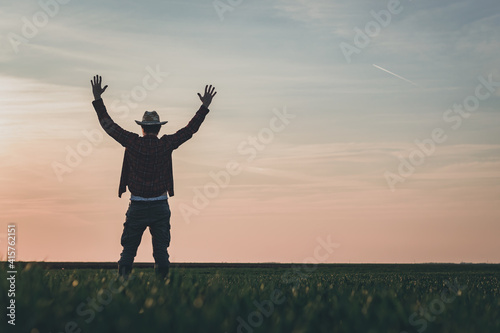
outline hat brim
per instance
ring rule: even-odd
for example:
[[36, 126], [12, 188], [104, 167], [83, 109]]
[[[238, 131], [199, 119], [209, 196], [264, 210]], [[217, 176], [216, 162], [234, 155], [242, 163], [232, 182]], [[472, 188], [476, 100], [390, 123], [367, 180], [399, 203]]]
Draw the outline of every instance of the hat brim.
[[145, 121], [141, 121], [135, 120], [135, 122], [139, 125], [146, 125], [144, 126], [153, 125], [163, 125], [167, 123], [169, 121], [164, 121], [160, 122], [156, 121], [151, 122]]

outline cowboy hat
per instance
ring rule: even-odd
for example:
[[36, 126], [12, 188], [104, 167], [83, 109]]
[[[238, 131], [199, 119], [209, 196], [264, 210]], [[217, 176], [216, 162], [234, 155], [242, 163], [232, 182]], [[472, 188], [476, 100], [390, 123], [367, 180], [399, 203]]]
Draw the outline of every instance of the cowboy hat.
[[158, 113], [155, 111], [145, 111], [144, 115], [143, 116], [142, 121], [135, 120], [138, 125], [163, 125], [167, 123], [169, 121], [165, 121], [161, 122]]

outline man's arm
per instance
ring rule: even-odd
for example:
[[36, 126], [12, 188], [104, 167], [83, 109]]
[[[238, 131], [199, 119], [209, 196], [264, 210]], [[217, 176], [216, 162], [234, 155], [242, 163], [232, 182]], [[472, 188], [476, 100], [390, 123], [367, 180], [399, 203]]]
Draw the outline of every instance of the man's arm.
[[103, 88], [101, 88], [102, 78], [97, 74], [91, 81], [93, 94], [95, 99], [92, 103], [96, 112], [98, 116], [99, 121], [101, 125], [108, 135], [109, 135], [122, 145], [122, 146], [127, 147], [134, 138], [138, 136], [137, 134], [127, 131], [123, 129], [112, 120], [108, 113], [101, 97], [102, 93], [105, 91], [108, 86], [107, 85]]
[[205, 92], [203, 96], [199, 93], [197, 94], [202, 102], [202, 105], [195, 115], [188, 124], [187, 126], [181, 129], [174, 134], [168, 136], [173, 146], [173, 150], [177, 148], [183, 143], [190, 139], [198, 130], [210, 110], [208, 108], [213, 98], [216, 94], [215, 87], [209, 86], [207, 85], [205, 88]]

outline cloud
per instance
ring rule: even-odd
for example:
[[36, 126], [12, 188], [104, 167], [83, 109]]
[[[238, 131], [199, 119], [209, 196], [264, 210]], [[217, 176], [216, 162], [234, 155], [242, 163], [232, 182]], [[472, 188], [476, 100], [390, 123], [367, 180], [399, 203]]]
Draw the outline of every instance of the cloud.
[[[474, 91], [479, 74], [497, 73], [498, 26], [497, 1], [484, 0], [480, 6], [469, 1], [404, 1], [404, 11], [376, 36], [349, 66], [340, 52], [339, 42], [354, 40], [354, 26], [362, 27], [372, 18], [369, 11], [386, 9], [387, 1], [244, 1], [221, 22], [210, 1], [147, 2], [89, 0], [70, 3], [15, 55], [5, 38], [5, 32], [20, 30], [23, 17], [40, 10], [36, 2], [6, 1], [0, 5], [0, 24], [2, 39], [0, 78], [2, 117], [0, 121], [1, 182], [0, 197], [6, 205], [1, 218], [27, 226], [23, 238], [39, 245], [38, 235], [59, 227], [71, 243], [80, 231], [90, 238], [100, 222], [114, 220], [120, 228], [128, 199], [118, 200], [116, 192], [124, 149], [103, 134], [91, 105], [90, 76], [101, 73], [109, 86], [105, 100], [116, 121], [126, 129], [137, 130], [135, 122], [145, 109], [156, 109], [170, 121], [164, 132], [170, 133], [185, 125], [200, 105], [196, 93], [207, 83], [215, 83], [219, 92], [205, 123], [193, 139], [174, 154], [176, 194], [171, 203], [192, 201], [193, 189], [213, 181], [208, 172], [222, 170], [231, 158], [243, 163], [244, 169], [199, 218], [207, 223], [200, 229], [227, 235], [234, 243], [243, 240], [239, 232], [230, 233], [226, 225], [260, 218], [251, 237], [263, 237], [263, 244], [291, 226], [290, 242], [307, 233], [313, 235], [329, 230], [351, 233], [360, 252], [366, 252], [366, 245], [356, 243], [360, 228], [368, 228], [375, 237], [398, 238], [413, 225], [435, 226], [444, 229], [451, 219], [467, 224], [473, 214], [469, 207], [482, 208], [486, 225], [498, 221], [495, 198], [499, 198], [498, 171], [500, 155], [498, 102], [492, 97], [456, 131], [447, 133], [451, 137], [392, 194], [382, 174], [399, 166], [398, 154], [405, 156], [415, 149], [414, 138], [426, 138], [435, 126], [444, 126], [442, 112]], [[287, 108], [297, 118], [251, 161], [237, 151], [238, 145], [269, 125], [273, 108]], [[146, 66], [158, 66], [170, 76], [122, 118], [111, 104], [142, 83]], [[74, 148], [85, 138], [81, 130], [99, 130], [105, 138], [60, 184], [51, 167], [53, 161], [65, 162], [68, 147]], [[417, 89], [372, 67], [374, 63], [420, 84]], [[43, 256], [58, 257], [65, 246], [45, 244]], [[36, 256], [38, 249], [34, 245], [29, 256]], [[460, 237], [454, 235], [453, 244], [460, 244]], [[197, 261], [196, 253], [190, 253], [189, 260]], [[179, 222], [176, 227], [188, 233]], [[117, 225], [100, 224], [112, 229]]]

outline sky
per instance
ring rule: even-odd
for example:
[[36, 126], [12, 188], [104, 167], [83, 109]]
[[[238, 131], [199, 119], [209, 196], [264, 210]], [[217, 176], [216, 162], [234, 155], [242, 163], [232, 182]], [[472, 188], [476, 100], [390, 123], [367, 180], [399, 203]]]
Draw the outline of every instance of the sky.
[[[90, 78], [99, 73], [108, 87], [102, 97], [112, 118], [126, 130], [141, 133], [135, 121], [147, 110], [156, 110], [167, 123], [159, 134], [173, 133], [187, 124], [201, 104], [196, 94], [212, 83], [217, 91], [208, 115], [197, 134], [173, 153], [175, 196], [170, 198], [172, 240], [169, 248], [170, 262], [398, 263], [443, 262], [500, 262], [500, 57], [500, 5], [499, 1], [363, 0], [253, 0], [133, 1], [3, 0], [0, 5], [0, 218], [0, 258], [6, 260], [7, 225], [16, 225], [16, 260], [59, 261], [118, 261], [121, 250], [120, 238], [131, 193], [117, 197], [124, 148], [103, 132], [93, 108]], [[149, 231], [145, 232], [135, 261], [153, 262]]]

